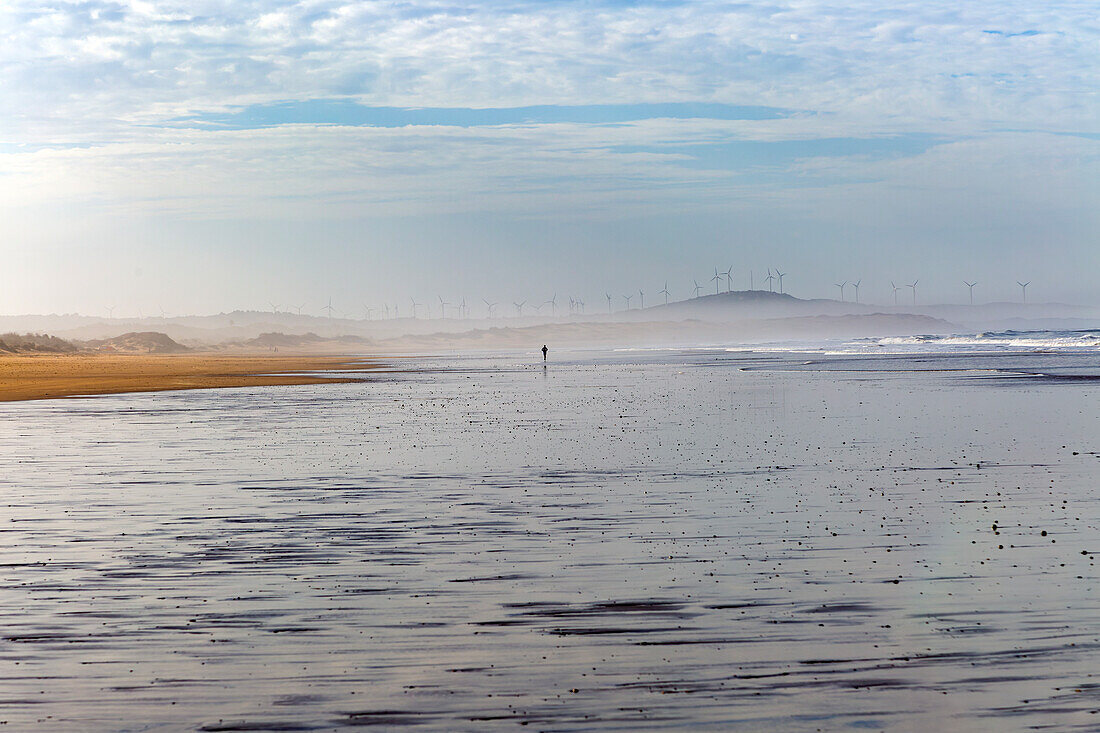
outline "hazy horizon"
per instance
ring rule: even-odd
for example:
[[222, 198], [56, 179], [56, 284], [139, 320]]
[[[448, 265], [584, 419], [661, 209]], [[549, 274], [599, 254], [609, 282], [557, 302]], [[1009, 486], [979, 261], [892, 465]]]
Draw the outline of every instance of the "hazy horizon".
[[[635, 291], [628, 304], [625, 293], [613, 293], [610, 305], [606, 297], [570, 304], [570, 297], [556, 296], [557, 301], [534, 299], [503, 302], [468, 298], [464, 309], [458, 301], [444, 301], [445, 314], [441, 314], [439, 298], [367, 305], [345, 311], [337, 307], [338, 302], [316, 301], [297, 303], [268, 303], [267, 308], [261, 307], [175, 314], [161, 308], [130, 313], [108, 305], [100, 312], [0, 313], [0, 319], [70, 318], [151, 323], [216, 318], [237, 314], [271, 317], [273, 322], [288, 318], [367, 322], [405, 320], [468, 322], [535, 322], [626, 318], [629, 323], [650, 317], [662, 321], [700, 318], [723, 323], [746, 318], [775, 318], [849, 314], [854, 315], [892, 314], [900, 316], [945, 313], [980, 318], [1097, 318], [1100, 305], [1055, 301], [1037, 302], [1029, 295], [1027, 300], [1011, 300], [960, 302], [913, 302], [910, 288], [899, 286], [898, 302], [870, 302], [862, 298], [802, 298], [795, 294], [760, 288], [753, 290], [728, 290], [722, 285], [721, 298], [713, 302], [714, 291], [665, 299], [660, 292], [648, 292], [642, 306]], [[743, 301], [735, 299], [746, 295], [762, 296]], [[659, 306], [683, 307], [687, 309], [665, 310]], [[845, 295], [853, 294], [849, 283]], [[787, 313], [784, 303], [794, 309]], [[732, 301], [725, 300], [726, 296], [736, 296]], [[779, 296], [778, 300], [769, 299], [769, 295]]]
[[694, 278], [707, 290], [714, 268], [734, 267], [734, 289], [760, 285], [765, 268], [782, 268], [787, 292], [803, 298], [836, 298], [835, 282], [862, 280], [861, 301], [890, 305], [891, 285], [920, 281], [922, 302], [967, 303], [966, 280], [979, 282], [974, 302], [1019, 300], [1018, 280], [1030, 281], [1029, 301], [1098, 304], [1096, 232], [1100, 223], [1100, 115], [1095, 47], [1100, 30], [1089, 8], [1074, 4], [850, 3], [842, 7], [821, 3], [551, 2], [362, 5], [318, 2], [9, 4], [0, 10], [0, 97], [9, 113], [0, 123], [1, 313], [180, 314], [306, 305], [316, 315], [329, 298], [340, 312], [361, 316], [365, 305], [468, 297], [471, 302], [583, 297], [592, 313], [604, 293], [646, 292], [656, 303], [666, 280], [675, 300], [690, 297]]

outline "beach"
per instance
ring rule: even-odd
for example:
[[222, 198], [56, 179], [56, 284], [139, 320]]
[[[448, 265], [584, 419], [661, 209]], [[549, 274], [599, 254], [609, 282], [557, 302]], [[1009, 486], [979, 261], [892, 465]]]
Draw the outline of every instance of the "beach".
[[1100, 519], [1094, 484], [1100, 460], [1096, 381], [1045, 379], [1065, 367], [1081, 378], [1092, 355], [914, 353], [881, 358], [718, 350], [553, 353], [547, 366], [519, 353], [411, 358], [381, 381], [10, 402], [0, 407], [6, 515], [0, 549], [0, 717], [12, 730], [341, 730], [365, 727], [440, 731], [531, 730], [952, 730], [1087, 729], [1097, 721], [1096, 534]]
[[363, 369], [362, 360], [346, 356], [270, 356], [196, 353], [167, 355], [79, 354], [0, 355], [0, 402], [136, 392], [286, 385], [297, 385], [345, 382], [352, 378], [324, 373], [352, 368]]

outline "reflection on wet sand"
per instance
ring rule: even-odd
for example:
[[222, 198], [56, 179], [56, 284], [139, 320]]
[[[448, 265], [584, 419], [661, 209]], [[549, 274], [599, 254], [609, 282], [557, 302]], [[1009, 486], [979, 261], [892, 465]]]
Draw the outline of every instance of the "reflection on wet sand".
[[[450, 359], [378, 383], [118, 396], [77, 402], [7, 404], [0, 434], [6, 514], [0, 546], [0, 718], [15, 730], [326, 730], [357, 727], [480, 730], [528, 725], [537, 730], [640, 729], [766, 730], [915, 729], [935, 724], [945, 730], [1094, 729], [1100, 709], [1094, 551], [1100, 512], [1094, 490], [1100, 447], [1093, 383], [994, 383], [948, 364], [935, 372], [810, 369], [796, 356], [686, 354], [562, 357], [548, 370], [507, 359]], [[1045, 372], [1060, 365], [1047, 362], [1009, 366]]]

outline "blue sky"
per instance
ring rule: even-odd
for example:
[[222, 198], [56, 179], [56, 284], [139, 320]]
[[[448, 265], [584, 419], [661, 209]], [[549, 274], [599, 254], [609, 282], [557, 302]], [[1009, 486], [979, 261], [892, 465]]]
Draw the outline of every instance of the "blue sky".
[[330, 296], [350, 314], [368, 304], [434, 297], [506, 300], [573, 294], [594, 302], [605, 291], [659, 290], [666, 278], [677, 296], [718, 267], [735, 266], [735, 287], [747, 287], [749, 270], [781, 267], [791, 293], [831, 297], [834, 281], [862, 279], [861, 297], [889, 302], [889, 281], [921, 279], [928, 299], [963, 301], [962, 279], [978, 279], [987, 299], [1012, 298], [1016, 279], [1031, 279], [1034, 299], [1098, 302], [1096, 231], [1100, 230], [1100, 25], [1093, 9], [1082, 3], [802, 2], [272, 2], [15, 2], [0, 6], [0, 252], [8, 263], [0, 290], [0, 312], [209, 312], [289, 300], [318, 306]]
[[789, 116], [790, 112], [766, 107], [744, 107], [712, 103], [669, 103], [574, 105], [544, 105], [509, 108], [423, 107], [387, 107], [371, 106], [349, 99], [311, 99], [234, 107], [221, 112], [202, 112], [169, 121], [171, 125], [204, 129], [256, 129], [291, 124], [326, 125], [398, 128], [412, 126], [487, 127], [506, 125], [540, 125], [557, 123], [618, 124], [654, 119], [764, 120]]

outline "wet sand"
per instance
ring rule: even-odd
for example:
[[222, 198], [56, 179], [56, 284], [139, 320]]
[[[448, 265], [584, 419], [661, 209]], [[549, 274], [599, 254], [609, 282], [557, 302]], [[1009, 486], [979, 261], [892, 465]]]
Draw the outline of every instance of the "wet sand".
[[156, 731], [505, 730], [582, 731], [1095, 730], [1100, 716], [1098, 597], [1100, 414], [1097, 384], [1027, 377], [1082, 365], [1039, 355], [1015, 359], [842, 359], [689, 353], [665, 355], [559, 357], [544, 368], [518, 357], [418, 360], [383, 381], [335, 385], [198, 391], [0, 404], [0, 493], [0, 722], [17, 731]]
[[0, 355], [0, 401], [14, 401], [124, 393], [238, 387], [315, 384], [356, 381], [354, 377], [321, 374], [328, 371], [364, 368], [364, 362], [347, 356], [264, 356], [208, 354], [155, 355], [76, 354], [72, 355]]

